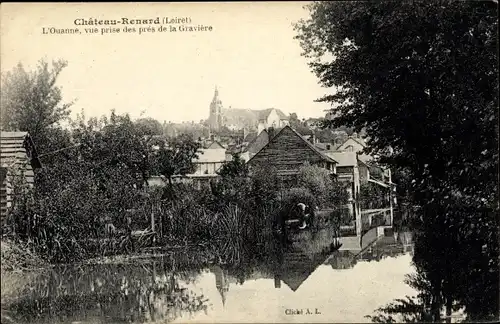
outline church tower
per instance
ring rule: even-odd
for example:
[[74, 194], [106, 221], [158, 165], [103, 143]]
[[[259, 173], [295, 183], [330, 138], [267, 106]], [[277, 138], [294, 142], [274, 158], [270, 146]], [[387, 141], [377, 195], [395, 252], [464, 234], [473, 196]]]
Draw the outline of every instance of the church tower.
[[209, 120], [208, 118], [209, 125], [211, 130], [219, 130], [222, 125], [222, 101], [220, 100], [217, 87], [215, 87], [214, 95], [212, 101], [210, 105]]

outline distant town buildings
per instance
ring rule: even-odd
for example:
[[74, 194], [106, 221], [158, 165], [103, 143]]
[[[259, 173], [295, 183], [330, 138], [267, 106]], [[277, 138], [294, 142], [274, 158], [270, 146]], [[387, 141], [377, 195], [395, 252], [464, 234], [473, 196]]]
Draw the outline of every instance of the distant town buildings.
[[279, 109], [271, 108], [261, 110], [234, 108], [230, 107], [226, 108], [223, 106], [222, 101], [219, 96], [219, 92], [217, 88], [215, 88], [214, 95], [209, 107], [209, 116], [207, 121], [208, 125], [212, 131], [219, 131], [223, 126], [231, 130], [238, 130], [245, 129], [260, 132], [270, 127], [281, 128], [289, 124], [289, 117]]

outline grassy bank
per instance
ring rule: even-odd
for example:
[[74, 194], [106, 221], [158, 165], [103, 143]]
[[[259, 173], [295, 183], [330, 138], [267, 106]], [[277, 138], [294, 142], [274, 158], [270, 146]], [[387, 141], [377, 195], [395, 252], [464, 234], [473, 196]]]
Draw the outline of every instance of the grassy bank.
[[1, 270], [3, 274], [6, 271], [18, 271], [33, 270], [47, 266], [47, 262], [34, 253], [30, 251], [27, 247], [21, 244], [8, 239], [1, 239]]

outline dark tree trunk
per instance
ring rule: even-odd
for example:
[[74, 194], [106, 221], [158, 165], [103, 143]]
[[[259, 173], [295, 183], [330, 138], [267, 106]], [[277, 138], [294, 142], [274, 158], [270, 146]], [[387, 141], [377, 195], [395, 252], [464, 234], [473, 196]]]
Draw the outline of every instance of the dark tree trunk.
[[441, 291], [440, 287], [435, 287], [433, 295], [431, 307], [431, 311], [432, 317], [434, 322], [440, 322], [441, 320], [441, 312], [440, 314], [442, 304], [441, 299]]
[[451, 323], [452, 305], [452, 301], [453, 301], [451, 297], [449, 296], [447, 296], [446, 301], [446, 321], [447, 323]]

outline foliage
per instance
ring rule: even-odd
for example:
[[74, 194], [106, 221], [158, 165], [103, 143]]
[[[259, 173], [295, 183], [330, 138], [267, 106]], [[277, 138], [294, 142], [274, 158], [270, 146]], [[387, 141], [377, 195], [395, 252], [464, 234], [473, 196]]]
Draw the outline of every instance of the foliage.
[[217, 173], [223, 178], [230, 177], [232, 178], [237, 177], [247, 177], [249, 173], [248, 167], [245, 161], [240, 156], [238, 153], [232, 154], [232, 160], [224, 164], [221, 168]]
[[299, 134], [304, 135], [309, 135], [313, 133], [313, 131], [308, 127], [306, 122], [304, 121], [306, 120], [300, 120], [297, 115], [296, 113], [291, 113], [289, 117], [289, 125], [299, 133]]
[[334, 119], [324, 126], [345, 125], [359, 131], [364, 128], [368, 137], [368, 152], [380, 156], [380, 161], [403, 173], [412, 180], [406, 195], [414, 205], [422, 207], [418, 212], [420, 224], [414, 229], [420, 233], [414, 258], [421, 273], [428, 275], [432, 297], [432, 320], [439, 322], [441, 306], [445, 306], [448, 312], [455, 301], [464, 306], [470, 320], [479, 320], [498, 316], [498, 216], [498, 195], [496, 178], [498, 174], [497, 128], [498, 82], [497, 42], [498, 38], [497, 3], [490, 2], [435, 1], [431, 2], [391, 1], [371, 2], [316, 2], [308, 6], [311, 17], [298, 23], [296, 29], [305, 54], [310, 60], [310, 67], [325, 87], [334, 88], [338, 91], [319, 100], [332, 103]]
[[62, 97], [61, 88], [56, 85], [59, 76], [62, 71], [67, 65], [66, 61], [60, 60], [52, 62], [52, 67], [44, 60], [40, 60], [35, 71], [30, 72], [25, 70], [22, 64], [18, 64], [13, 70], [2, 75], [1, 110], [1, 125], [4, 130], [17, 131], [28, 131], [33, 138], [42, 153], [46, 151], [46, 131], [67, 118], [70, 112], [69, 109], [72, 103], [62, 103]]
[[316, 206], [316, 198], [309, 189], [301, 187], [294, 187], [296, 188], [291, 188], [285, 191], [282, 195], [281, 199], [282, 209], [289, 211], [293, 209], [298, 203], [302, 203], [313, 208]]
[[199, 150], [201, 146], [198, 142], [194, 141], [192, 136], [186, 134], [182, 134], [167, 141], [160, 143], [160, 147], [157, 153], [157, 169], [159, 173], [167, 178], [171, 188], [172, 186], [172, 178], [175, 176], [184, 176], [195, 171], [196, 166], [193, 162], [194, 159], [198, 158]]
[[47, 265], [44, 261], [40, 259], [40, 257], [31, 251], [27, 243], [17, 242], [7, 239], [2, 239], [1, 246], [1, 263], [2, 277], [5, 270], [9, 271], [27, 270], [31, 270], [35, 268], [40, 268]]
[[140, 118], [136, 120], [135, 119], [135, 124], [138, 129], [138, 131], [146, 136], [154, 136], [163, 135], [163, 128], [162, 124], [158, 121], [150, 117], [145, 117], [147, 118]]
[[[95, 254], [104, 253], [105, 246], [92, 243], [109, 237], [104, 228], [106, 224], [113, 224], [120, 233], [113, 239], [124, 240], [119, 235], [126, 235], [128, 229], [127, 210], [138, 210], [140, 214], [146, 214], [150, 204], [149, 191], [145, 191], [145, 185], [155, 163], [154, 144], [134, 122], [126, 115], [116, 115], [113, 111], [109, 118], [93, 119], [86, 122], [82, 118], [74, 123], [69, 142], [79, 144], [71, 150], [65, 151], [51, 165], [47, 165], [36, 174], [35, 181], [36, 186], [31, 195], [22, 195], [12, 213], [11, 222], [14, 231], [21, 239], [31, 241], [37, 251], [52, 262], [77, 260]], [[115, 249], [121, 249], [118, 244]]]
[[360, 184], [360, 203], [362, 209], [371, 209], [388, 208], [389, 206], [388, 197], [387, 197], [389, 189], [380, 186], [369, 182]]
[[124, 168], [130, 171], [130, 175], [137, 178], [137, 186], [142, 187], [150, 176], [150, 172], [154, 164], [154, 153], [152, 149], [154, 143], [151, 137], [146, 135], [141, 127], [136, 125], [128, 115], [118, 115], [112, 110], [109, 119], [104, 118], [99, 121], [92, 119], [85, 125], [83, 119], [73, 125], [74, 141], [80, 144], [79, 154], [82, 159], [95, 164], [95, 167], [100, 166], [105, 166], [117, 169]]
[[343, 186], [333, 181], [329, 171], [320, 167], [306, 164], [300, 168], [298, 174], [297, 186], [300, 187], [307, 188], [315, 198], [315, 205], [324, 208], [328, 208], [337, 207], [341, 204], [345, 204], [347, 201], [347, 192]]
[[[42, 122], [43, 128], [36, 128], [40, 140], [43, 135], [42, 155], [43, 168], [35, 172], [35, 189], [29, 190], [22, 185], [16, 186], [14, 204], [5, 231], [52, 263], [76, 261], [96, 256], [132, 252], [144, 243], [132, 234], [133, 230], [142, 230], [155, 222], [157, 244], [192, 244], [196, 242], [211, 245], [218, 251], [220, 259], [226, 262], [240, 262], [245, 255], [255, 257], [262, 253], [247, 247], [267, 246], [271, 233], [271, 223], [275, 215], [279, 214], [284, 202], [279, 196], [282, 185], [274, 168], [249, 170], [243, 160], [237, 155], [219, 171], [220, 179], [200, 189], [185, 183], [174, 183], [173, 179], [194, 172], [196, 165], [193, 161], [198, 157], [200, 145], [191, 135], [163, 136], [162, 126], [152, 118], [131, 119], [129, 115], [121, 115], [112, 111], [108, 116], [86, 119], [83, 112], [64, 129], [56, 124], [64, 118], [68, 106], [60, 105], [59, 88], [51, 95], [58, 100], [50, 104], [52, 117], [45, 116], [54, 123]], [[321, 174], [316, 182], [305, 177], [303, 182], [313, 189], [320, 183], [321, 197], [327, 201], [338, 192], [329, 178], [321, 179]], [[152, 175], [162, 175], [168, 183], [167, 189], [150, 186], [148, 181]], [[26, 110], [9, 120], [9, 125], [23, 124]], [[300, 199], [307, 198], [312, 207], [315, 198], [309, 189], [303, 189], [308, 193]], [[300, 194], [300, 189], [293, 189], [285, 195], [288, 200]], [[39, 103], [32, 106], [38, 109], [44, 105]], [[54, 83], [59, 71], [53, 75]], [[37, 100], [44, 101], [41, 95]]]

